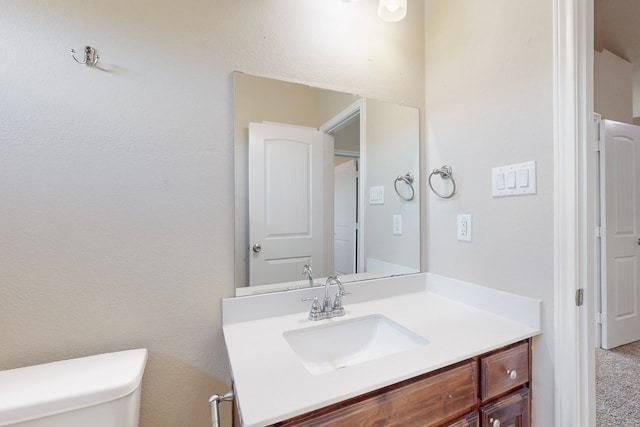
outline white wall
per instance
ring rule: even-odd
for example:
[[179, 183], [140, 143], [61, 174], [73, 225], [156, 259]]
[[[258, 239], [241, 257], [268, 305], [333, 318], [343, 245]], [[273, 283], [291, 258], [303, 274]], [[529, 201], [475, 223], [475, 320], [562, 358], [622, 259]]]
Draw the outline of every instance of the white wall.
[[[554, 404], [553, 373], [554, 295], [553, 272], [554, 267], [553, 178], [553, 3], [536, 0], [478, 2], [474, 0], [427, 0], [425, 4], [426, 58], [426, 92], [425, 105], [428, 171], [449, 163], [459, 187], [458, 195], [451, 199], [439, 199], [429, 192], [427, 202], [427, 271], [543, 300], [543, 335], [533, 341], [533, 425], [543, 425], [553, 420]], [[493, 199], [491, 193], [491, 168], [531, 160], [537, 161], [537, 195]], [[456, 214], [473, 214], [473, 242], [456, 241]]]
[[[0, 0], [0, 53], [0, 262], [0, 370], [82, 355], [145, 346], [151, 353], [143, 384], [142, 427], [208, 426], [208, 396], [228, 390], [230, 377], [220, 325], [220, 298], [233, 295], [233, 135], [232, 70], [291, 80], [298, 80], [396, 103], [421, 106], [424, 101], [423, 5], [420, 0], [409, 0], [409, 17], [397, 25], [378, 21], [374, 2], [345, 3], [341, 0], [215, 0], [157, 1]], [[87, 43], [98, 49], [105, 72], [74, 63], [68, 52], [71, 47], [80, 50]]]

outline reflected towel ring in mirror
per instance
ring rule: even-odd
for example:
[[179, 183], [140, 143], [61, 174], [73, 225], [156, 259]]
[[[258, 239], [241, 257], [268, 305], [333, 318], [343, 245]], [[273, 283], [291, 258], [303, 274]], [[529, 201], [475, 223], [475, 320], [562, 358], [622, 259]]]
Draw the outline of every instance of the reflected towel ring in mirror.
[[[451, 166], [447, 165], [443, 165], [440, 169], [434, 169], [430, 174], [428, 180], [429, 186], [436, 195], [441, 198], [450, 198], [455, 194], [457, 189], [455, 180], [452, 175], [452, 170]], [[448, 194], [442, 194], [437, 191], [434, 187], [432, 183], [432, 177], [435, 175], [439, 175], [443, 180], [451, 179], [452, 187], [452, 191]]]
[[[395, 180], [394, 184], [394, 188], [396, 192], [401, 199], [406, 201], [410, 201], [414, 199], [415, 193], [414, 186], [413, 188], [414, 177], [412, 173], [408, 172], [408, 173], [402, 176], [398, 176]], [[399, 181], [403, 182], [408, 185], [411, 190], [411, 196], [404, 196], [398, 189], [397, 185]]]

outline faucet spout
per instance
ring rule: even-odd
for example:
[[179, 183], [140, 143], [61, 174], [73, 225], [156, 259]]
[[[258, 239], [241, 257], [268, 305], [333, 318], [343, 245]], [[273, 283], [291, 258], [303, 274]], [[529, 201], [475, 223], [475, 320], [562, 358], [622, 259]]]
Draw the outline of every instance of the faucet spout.
[[330, 286], [335, 276], [328, 276], [325, 282], [325, 299], [330, 299], [330, 293], [329, 295]]
[[325, 297], [329, 297], [329, 286], [332, 284], [337, 284], [339, 288], [339, 293], [343, 295], [343, 296], [347, 294], [343, 285], [342, 282], [338, 276], [334, 275], [330, 276], [328, 276], [325, 283]]
[[325, 293], [322, 306], [322, 311], [325, 313], [330, 313], [331, 309], [331, 298], [329, 292], [331, 282], [331, 278], [335, 276], [330, 276], [326, 279], [325, 284]]

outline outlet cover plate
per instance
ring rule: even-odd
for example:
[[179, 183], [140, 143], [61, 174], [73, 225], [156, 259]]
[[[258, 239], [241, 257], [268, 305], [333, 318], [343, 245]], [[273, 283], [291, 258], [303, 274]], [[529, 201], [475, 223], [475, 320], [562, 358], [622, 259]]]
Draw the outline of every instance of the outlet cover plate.
[[468, 214], [459, 214], [457, 217], [457, 239], [461, 241], [466, 241], [470, 242], [472, 239], [472, 216]]

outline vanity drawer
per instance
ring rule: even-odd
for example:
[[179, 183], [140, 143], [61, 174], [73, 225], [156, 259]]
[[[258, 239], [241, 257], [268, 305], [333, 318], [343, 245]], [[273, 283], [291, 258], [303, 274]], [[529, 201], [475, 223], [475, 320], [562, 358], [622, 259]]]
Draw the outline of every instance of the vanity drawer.
[[431, 376], [421, 377], [414, 381], [410, 380], [380, 390], [357, 398], [328, 407], [276, 425], [297, 426], [315, 426], [349, 427], [363, 425], [393, 427], [423, 427], [438, 426], [469, 411], [477, 402], [477, 365], [471, 361]]
[[482, 427], [494, 427], [498, 426], [505, 427], [530, 427], [531, 423], [530, 418], [530, 401], [528, 388], [524, 387], [514, 392], [501, 398], [481, 408]]
[[509, 391], [528, 382], [529, 380], [529, 346], [528, 342], [524, 342], [514, 347], [481, 358], [481, 400], [486, 401]]

